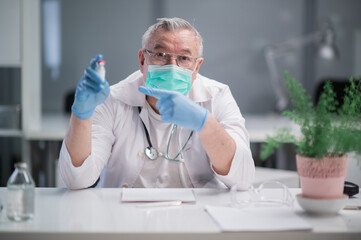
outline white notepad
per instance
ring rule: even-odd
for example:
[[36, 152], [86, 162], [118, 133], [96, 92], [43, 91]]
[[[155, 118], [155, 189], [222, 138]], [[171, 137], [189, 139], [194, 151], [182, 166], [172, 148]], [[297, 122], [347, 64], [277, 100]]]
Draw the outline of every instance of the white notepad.
[[193, 193], [192, 189], [161, 188], [122, 188], [122, 195], [121, 202], [152, 202], [175, 201], [180, 201], [190, 203], [194, 203], [196, 200]]
[[218, 224], [222, 231], [280, 231], [303, 230], [312, 230], [312, 226], [293, 212], [289, 207], [283, 206], [274, 206], [270, 207], [258, 206], [252, 206], [245, 208], [220, 207], [216, 206], [205, 206], [206, 210], [216, 223]]

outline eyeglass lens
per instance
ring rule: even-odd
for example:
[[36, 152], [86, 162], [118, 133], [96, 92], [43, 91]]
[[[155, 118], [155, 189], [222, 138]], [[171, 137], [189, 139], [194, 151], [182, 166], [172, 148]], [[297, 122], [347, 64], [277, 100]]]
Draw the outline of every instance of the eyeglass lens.
[[150, 57], [152, 63], [158, 65], [165, 65], [170, 62], [170, 61], [172, 57], [175, 57], [177, 65], [181, 67], [187, 68], [191, 67], [194, 63], [196, 59], [192, 57], [183, 55], [179, 55], [167, 53], [159, 52], [152, 52], [146, 49], [145, 48], [145, 52], [147, 52]]

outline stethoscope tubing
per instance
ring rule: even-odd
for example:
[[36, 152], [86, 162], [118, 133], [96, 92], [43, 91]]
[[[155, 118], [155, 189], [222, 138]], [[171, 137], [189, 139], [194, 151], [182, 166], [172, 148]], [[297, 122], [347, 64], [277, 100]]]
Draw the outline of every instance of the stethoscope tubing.
[[[174, 158], [169, 157], [169, 154], [170, 142], [173, 135], [176, 127], [178, 126], [176, 125], [174, 123], [168, 140], [167, 147], [166, 155], [162, 154], [158, 154], [158, 152], [152, 145], [149, 133], [142, 119], [140, 118], [144, 129], [148, 144], [148, 147], [145, 148], [145, 155], [146, 155], [148, 159], [153, 160], [157, 159], [158, 156], [160, 156], [168, 160], [176, 162], [184, 162], [182, 161], [177, 159], [179, 156], [183, 151], [184, 150], [193, 134], [193, 132], [192, 130], [187, 140], [180, 151], [178, 153]], [[141, 108], [142, 107], [138, 106], [138, 111], [140, 115], [141, 109]], [[154, 154], [154, 150], [156, 153], [153, 157], [152, 153]]]

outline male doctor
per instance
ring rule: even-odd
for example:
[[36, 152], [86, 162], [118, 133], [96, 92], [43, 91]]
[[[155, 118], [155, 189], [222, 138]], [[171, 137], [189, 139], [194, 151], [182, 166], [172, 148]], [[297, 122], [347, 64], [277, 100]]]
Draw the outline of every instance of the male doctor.
[[140, 69], [110, 88], [107, 82], [102, 80], [95, 70], [96, 62], [102, 59], [102, 55], [97, 55], [86, 70], [77, 87], [69, 127], [61, 148], [59, 168], [62, 179], [69, 189], [80, 189], [92, 186], [101, 187], [168, 188], [207, 188], [228, 188], [235, 185], [240, 190], [247, 190], [253, 181], [255, 169], [249, 145], [249, 139], [244, 120], [228, 86], [200, 75], [198, 71], [203, 61], [202, 55], [203, 47], [201, 35], [191, 24], [181, 18], [161, 18], [144, 33], [142, 40], [142, 47], [138, 53]]

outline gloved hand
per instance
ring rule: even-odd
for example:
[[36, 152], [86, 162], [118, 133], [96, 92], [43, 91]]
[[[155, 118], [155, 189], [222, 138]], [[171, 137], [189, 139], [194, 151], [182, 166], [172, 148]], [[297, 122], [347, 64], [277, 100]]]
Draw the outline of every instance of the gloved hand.
[[155, 97], [159, 99], [156, 105], [160, 112], [162, 121], [173, 123], [180, 126], [193, 130], [200, 131], [203, 127], [208, 116], [208, 110], [202, 107], [188, 98], [182, 94], [178, 92], [151, 88], [140, 86], [139, 91], [147, 95]]
[[71, 109], [73, 114], [77, 117], [83, 120], [91, 117], [92, 116], [97, 105], [103, 103], [108, 96], [110, 92], [109, 83], [105, 80], [103, 81], [95, 70], [97, 61], [102, 60], [102, 55], [97, 55], [91, 60], [90, 65], [85, 71], [77, 86], [74, 102]]

